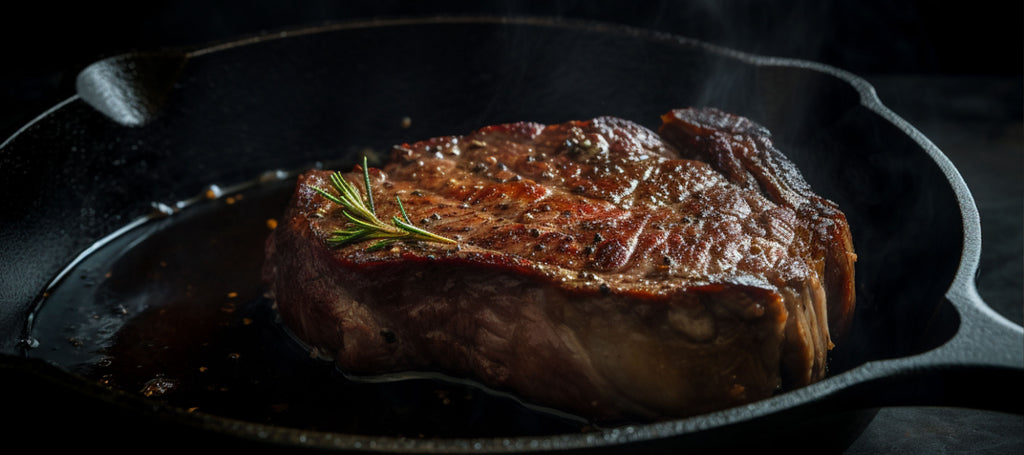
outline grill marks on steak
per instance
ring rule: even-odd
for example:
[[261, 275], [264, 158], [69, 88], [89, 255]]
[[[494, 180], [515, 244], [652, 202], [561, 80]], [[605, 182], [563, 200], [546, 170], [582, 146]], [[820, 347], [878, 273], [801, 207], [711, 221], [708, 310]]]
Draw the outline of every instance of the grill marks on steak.
[[[268, 242], [264, 275], [285, 322], [306, 343], [334, 357], [341, 369], [361, 375], [411, 370], [432, 370], [474, 378], [494, 388], [511, 390], [530, 401], [597, 419], [691, 415], [767, 397], [780, 387], [802, 386], [824, 377], [831, 330], [844, 331], [853, 308], [853, 249], [844, 215], [832, 203], [813, 194], [794, 167], [771, 144], [767, 131], [748, 120], [712, 109], [684, 109], [665, 114], [659, 134], [628, 121], [606, 117], [554, 125], [518, 123], [486, 127], [463, 136], [442, 137], [396, 147], [384, 170], [370, 169], [372, 191], [382, 220], [398, 213], [394, 197], [400, 196], [411, 219], [426, 229], [460, 241], [458, 246], [423, 243], [398, 244], [389, 250], [366, 252], [364, 243], [330, 249], [323, 240], [344, 223], [335, 206], [310, 188], [329, 188], [327, 171], [311, 171], [301, 176], [292, 205]], [[362, 190], [360, 168], [345, 176]]]

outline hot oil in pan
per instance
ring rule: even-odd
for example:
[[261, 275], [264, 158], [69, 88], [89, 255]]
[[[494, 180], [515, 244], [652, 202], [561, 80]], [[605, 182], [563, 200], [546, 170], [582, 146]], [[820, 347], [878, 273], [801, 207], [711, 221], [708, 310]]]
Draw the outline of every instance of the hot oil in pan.
[[277, 426], [348, 433], [416, 437], [478, 437], [559, 434], [587, 429], [582, 423], [526, 408], [511, 399], [462, 384], [424, 379], [382, 383], [353, 382], [345, 378], [329, 363], [311, 358], [283, 329], [260, 283], [264, 241], [290, 197], [295, 180], [288, 179], [253, 186], [236, 194], [220, 195], [188, 206], [170, 216], [158, 217], [111, 239], [75, 265], [48, 293], [35, 316], [29, 356], [42, 358], [107, 386], [139, 394], [187, 410]]

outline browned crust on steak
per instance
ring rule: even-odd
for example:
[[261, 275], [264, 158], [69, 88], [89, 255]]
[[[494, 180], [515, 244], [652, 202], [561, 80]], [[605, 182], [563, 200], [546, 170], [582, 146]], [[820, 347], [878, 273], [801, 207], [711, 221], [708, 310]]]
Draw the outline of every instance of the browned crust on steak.
[[[846, 330], [853, 307], [853, 248], [845, 218], [832, 202], [814, 195], [795, 168], [771, 144], [767, 131], [748, 120], [708, 108], [667, 112], [659, 135], [629, 121], [607, 117], [547, 126], [526, 122], [486, 127], [463, 136], [444, 137], [398, 146], [383, 169], [370, 169], [371, 187], [382, 220], [398, 213], [393, 198], [400, 196], [411, 219], [426, 229], [460, 241], [457, 246], [429, 243], [400, 243], [387, 250], [367, 252], [365, 243], [330, 249], [324, 240], [344, 222], [338, 207], [311, 189], [328, 187], [328, 171], [311, 171], [301, 176], [283, 222], [268, 239], [264, 277], [286, 324], [309, 345], [334, 357], [340, 368], [359, 375], [411, 370], [432, 370], [473, 378], [492, 387], [513, 391], [530, 401], [597, 419], [690, 415], [765, 398], [780, 388], [805, 385], [823, 378], [832, 335]], [[344, 176], [362, 190], [361, 168]]]

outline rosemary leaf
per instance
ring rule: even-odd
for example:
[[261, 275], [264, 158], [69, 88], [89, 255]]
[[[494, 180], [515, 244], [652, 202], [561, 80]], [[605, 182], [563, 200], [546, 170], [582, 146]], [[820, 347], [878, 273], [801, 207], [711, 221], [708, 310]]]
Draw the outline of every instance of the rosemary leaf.
[[412, 222], [409, 218], [401, 201], [399, 197], [396, 194], [396, 201], [400, 211], [403, 217], [407, 223], [412, 224]]
[[373, 199], [372, 191], [370, 189], [370, 181], [368, 169], [367, 157], [365, 155], [363, 158], [363, 165], [364, 187], [366, 188], [367, 200], [367, 204], [369, 208], [370, 213], [376, 215]]

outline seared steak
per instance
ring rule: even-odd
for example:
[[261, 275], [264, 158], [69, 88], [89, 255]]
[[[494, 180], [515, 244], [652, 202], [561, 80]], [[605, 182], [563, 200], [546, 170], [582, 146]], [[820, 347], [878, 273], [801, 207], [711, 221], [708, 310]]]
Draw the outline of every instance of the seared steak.
[[[826, 354], [849, 323], [854, 303], [852, 241], [845, 217], [834, 204], [812, 193], [797, 170], [772, 145], [767, 131], [749, 120], [712, 109], [682, 109], [665, 114], [659, 133], [622, 119], [606, 117], [547, 126], [528, 122], [486, 127], [463, 136], [441, 137], [395, 147], [389, 162], [368, 172], [379, 219], [401, 215], [395, 199], [399, 195], [410, 220], [421, 228], [457, 241], [457, 245], [434, 242], [396, 242], [384, 248], [370, 248], [370, 241], [333, 246], [326, 239], [349, 223], [338, 206], [313, 188], [330, 189], [329, 171], [310, 171], [301, 176], [283, 220], [267, 241], [264, 278], [285, 324], [315, 352], [333, 359], [343, 371], [360, 376], [406, 371], [431, 371], [469, 379], [522, 396], [526, 401], [598, 420], [675, 417], [697, 414], [768, 397], [779, 390], [810, 384], [826, 375]], [[343, 177], [363, 192], [363, 170], [358, 166]]]

